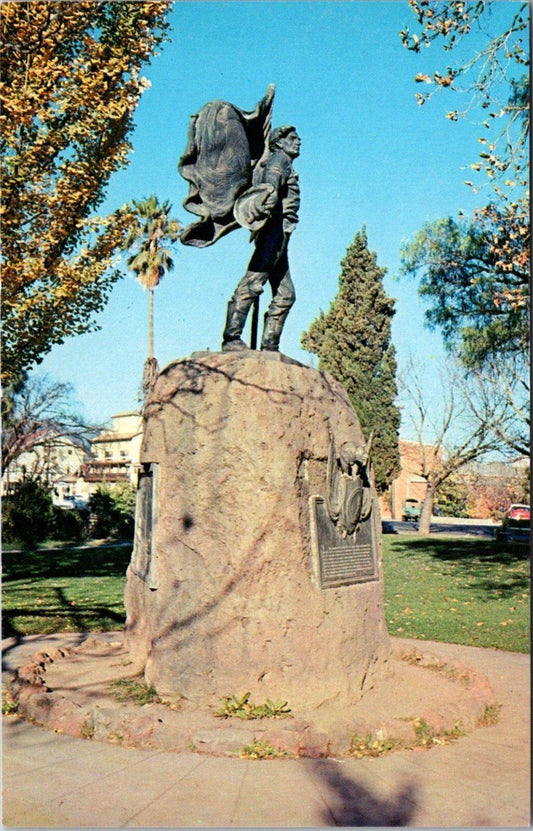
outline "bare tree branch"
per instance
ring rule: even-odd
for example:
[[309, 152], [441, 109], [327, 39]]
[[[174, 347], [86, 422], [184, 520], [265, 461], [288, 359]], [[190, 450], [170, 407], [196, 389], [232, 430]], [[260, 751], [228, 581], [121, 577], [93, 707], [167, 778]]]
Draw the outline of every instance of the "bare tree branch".
[[480, 459], [489, 452], [501, 450], [501, 439], [497, 432], [498, 425], [502, 424], [506, 411], [503, 400], [487, 394], [487, 388], [479, 385], [479, 378], [471, 374], [467, 375], [457, 362], [449, 365], [441, 377], [441, 394], [438, 400], [432, 398], [430, 403], [419, 370], [410, 356], [406, 372], [400, 374], [398, 379], [401, 398], [418, 441], [421, 464], [420, 474], [427, 483], [427, 495], [422, 507], [419, 528], [421, 534], [429, 533], [434, 500], [439, 488], [452, 474], [468, 463]]
[[[2, 466], [4, 470], [23, 453], [30, 453], [38, 448], [50, 448], [68, 445], [74, 441], [88, 447], [88, 441], [102, 428], [87, 423], [83, 417], [74, 410], [72, 385], [50, 380], [47, 376], [36, 376], [26, 380], [18, 390], [4, 394], [3, 409], [2, 453]], [[38, 467], [32, 475], [38, 475]]]

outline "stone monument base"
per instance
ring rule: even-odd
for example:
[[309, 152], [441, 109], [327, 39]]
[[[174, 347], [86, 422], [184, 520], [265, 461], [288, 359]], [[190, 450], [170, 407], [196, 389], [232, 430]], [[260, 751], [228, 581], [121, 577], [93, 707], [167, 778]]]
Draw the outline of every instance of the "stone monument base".
[[[238, 756], [257, 742], [277, 754], [310, 757], [354, 755], [381, 755], [389, 749], [430, 747], [447, 743], [480, 726], [490, 724], [486, 711], [498, 712], [497, 699], [488, 678], [448, 657], [448, 645], [394, 639], [394, 646], [385, 677], [356, 704], [348, 707], [331, 704], [310, 712], [293, 708], [286, 718], [265, 718], [250, 720], [214, 717], [221, 706], [219, 699], [200, 705], [182, 699], [174, 700], [157, 695], [141, 706], [134, 695], [139, 686], [139, 666], [133, 662], [122, 641], [122, 633], [99, 633], [95, 635], [63, 634], [35, 639], [34, 643], [14, 647], [22, 653], [39, 645], [41, 650], [19, 657], [9, 691], [17, 707], [17, 715], [49, 729], [68, 735], [155, 750], [187, 751]], [[128, 681], [133, 685], [128, 696]]]
[[313, 538], [312, 510], [318, 511], [326, 490], [327, 466], [333, 440], [337, 448], [345, 442], [365, 445], [358, 419], [342, 386], [329, 376], [278, 355], [250, 351], [242, 353], [198, 353], [163, 369], [146, 405], [138, 499], [135, 548], [129, 568], [125, 598], [127, 616], [125, 643], [135, 660], [145, 666], [145, 677], [163, 696], [181, 696], [190, 701], [215, 700], [222, 696], [250, 691], [253, 701], [283, 698], [293, 707], [314, 708], [333, 702], [341, 706], [355, 703], [386, 670], [390, 644], [384, 620], [379, 507], [373, 490], [372, 513], [353, 546], [334, 529], [322, 539]]

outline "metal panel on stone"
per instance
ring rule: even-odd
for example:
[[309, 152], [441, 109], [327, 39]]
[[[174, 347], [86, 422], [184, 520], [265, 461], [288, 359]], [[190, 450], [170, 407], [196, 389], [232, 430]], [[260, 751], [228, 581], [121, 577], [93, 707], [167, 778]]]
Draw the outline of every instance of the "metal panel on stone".
[[157, 589], [157, 560], [154, 542], [154, 532], [159, 512], [159, 463], [144, 463], [139, 471], [136, 500], [134, 548], [131, 563], [131, 570], [147, 584], [150, 589]]
[[377, 548], [374, 536], [372, 514], [360, 526], [356, 533], [344, 538], [328, 515], [323, 497], [319, 496], [310, 496], [311, 544], [315, 575], [320, 588], [324, 589], [367, 582], [378, 579]]

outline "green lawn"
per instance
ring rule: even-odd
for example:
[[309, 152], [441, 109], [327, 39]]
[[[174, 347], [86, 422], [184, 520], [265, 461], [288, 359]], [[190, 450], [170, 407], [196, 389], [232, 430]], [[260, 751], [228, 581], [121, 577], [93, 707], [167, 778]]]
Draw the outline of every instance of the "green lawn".
[[[498, 547], [494, 541], [464, 538], [420, 537], [416, 535], [383, 535], [383, 550], [385, 581], [385, 611], [388, 628], [391, 635], [528, 652], [530, 637], [529, 606], [529, 552], [526, 546]], [[131, 546], [103, 545], [99, 547], [48, 549], [20, 553], [5, 551], [3, 557], [3, 636], [72, 631], [106, 631], [122, 628], [125, 618], [123, 595], [126, 569], [131, 555]]]
[[3, 576], [2, 609], [3, 637], [19, 635], [75, 631], [108, 631], [122, 628], [125, 620], [123, 597], [126, 570], [131, 556], [131, 546], [102, 545], [98, 547], [82, 548], [40, 549], [21, 553], [5, 551], [2, 556]]
[[498, 546], [494, 541], [466, 538], [383, 535], [383, 553], [385, 584], [385, 611], [388, 628], [391, 635], [526, 652], [530, 650], [530, 564], [528, 547], [517, 545]]

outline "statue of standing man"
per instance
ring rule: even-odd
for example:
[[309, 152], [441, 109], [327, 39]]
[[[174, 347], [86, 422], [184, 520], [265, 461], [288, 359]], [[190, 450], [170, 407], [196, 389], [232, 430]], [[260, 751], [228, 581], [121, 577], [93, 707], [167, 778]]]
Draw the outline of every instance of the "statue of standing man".
[[274, 91], [272, 85], [253, 112], [245, 112], [224, 101], [214, 101], [207, 104], [191, 120], [187, 148], [178, 165], [180, 173], [189, 181], [189, 194], [183, 206], [202, 218], [185, 229], [181, 236], [182, 243], [202, 247], [212, 244], [221, 236], [240, 226], [250, 229], [254, 248], [247, 270], [229, 302], [222, 346], [223, 351], [238, 351], [248, 349], [241, 336], [250, 309], [268, 281], [272, 291], [272, 300], [266, 312], [261, 350], [277, 351], [284, 322], [296, 298], [288, 265], [288, 245], [291, 234], [297, 224], [300, 199], [298, 179], [292, 163], [299, 154], [301, 141], [294, 127], [288, 126], [270, 129], [271, 113]]

